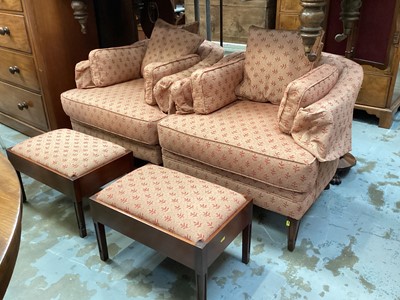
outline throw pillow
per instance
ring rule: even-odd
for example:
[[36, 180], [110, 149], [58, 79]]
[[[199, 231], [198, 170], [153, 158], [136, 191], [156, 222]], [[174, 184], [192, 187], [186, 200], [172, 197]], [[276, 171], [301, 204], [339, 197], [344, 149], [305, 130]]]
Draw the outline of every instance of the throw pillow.
[[186, 30], [178, 28], [177, 27], [166, 22], [159, 18], [156, 22], [150, 38], [149, 42], [141, 67], [141, 73], [143, 77], [145, 66], [153, 62], [165, 62], [173, 60], [186, 55], [193, 54], [196, 52], [199, 46], [204, 40], [200, 35], [194, 34]]
[[274, 104], [279, 104], [281, 100], [287, 84], [303, 75], [312, 69], [314, 64], [309, 61], [304, 53], [304, 49], [301, 37], [297, 31], [277, 30], [272, 30], [251, 26], [249, 30], [249, 36], [245, 55], [244, 78], [242, 82], [236, 89], [236, 94], [239, 98], [261, 102], [270, 102]]
[[141, 76], [140, 72], [141, 62], [145, 54], [147, 41], [140, 41], [130, 45], [126, 46], [98, 49], [92, 50], [89, 54], [90, 69], [93, 83], [99, 87], [103, 87], [130, 80], [140, 78]]
[[278, 120], [280, 131], [290, 134], [292, 129], [294, 120], [299, 109], [306, 107], [316, 102], [329, 93], [329, 92], [337, 82], [339, 75], [339, 71], [334, 65], [324, 64], [312, 70], [303, 76], [289, 83], [284, 93], [284, 96], [281, 102], [278, 113]]

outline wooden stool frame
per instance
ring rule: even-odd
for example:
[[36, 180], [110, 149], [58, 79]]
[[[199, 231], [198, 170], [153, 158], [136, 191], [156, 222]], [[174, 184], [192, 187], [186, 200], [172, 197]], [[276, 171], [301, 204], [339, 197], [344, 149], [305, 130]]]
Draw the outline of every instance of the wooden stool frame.
[[21, 186], [23, 202], [27, 200], [21, 176], [22, 173], [59, 191], [69, 197], [73, 200], [78, 225], [80, 237], [85, 237], [87, 234], [85, 221], [82, 202], [82, 198], [90, 196], [99, 191], [102, 186], [117, 178], [126, 174], [134, 169], [132, 151], [128, 150], [124, 153], [107, 162], [92, 169], [78, 177], [69, 177], [59, 172], [25, 157], [20, 156], [12, 151], [12, 146], [6, 150], [8, 158], [17, 173]]
[[155, 250], [180, 263], [194, 270], [196, 275], [196, 287], [197, 299], [206, 299], [207, 295], [207, 269], [232, 241], [242, 232], [242, 263], [248, 264], [250, 257], [250, 248], [252, 221], [252, 215], [253, 205], [252, 200], [248, 201], [234, 214], [205, 242], [201, 241], [194, 243], [182, 237], [172, 233], [164, 229], [109, 205], [96, 200], [96, 194], [90, 198], [91, 212], [95, 228], [100, 257], [104, 262], [109, 259], [104, 225], [105, 225]]

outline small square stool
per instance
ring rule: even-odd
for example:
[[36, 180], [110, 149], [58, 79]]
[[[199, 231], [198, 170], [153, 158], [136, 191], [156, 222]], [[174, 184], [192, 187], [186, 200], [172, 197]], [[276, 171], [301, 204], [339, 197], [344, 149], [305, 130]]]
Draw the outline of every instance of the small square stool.
[[110, 142], [68, 129], [58, 129], [33, 137], [7, 149], [8, 158], [16, 170], [22, 189], [24, 202], [27, 200], [21, 177], [21, 172], [65, 194], [73, 199], [79, 230], [79, 235], [83, 237], [87, 236], [82, 202], [82, 198], [90, 196], [99, 191], [102, 186], [119, 177], [133, 170], [133, 157], [132, 152]]
[[91, 212], [95, 227], [100, 256], [103, 261], [108, 260], [108, 252], [104, 224], [139, 242], [152, 248], [194, 270], [196, 274], [197, 299], [206, 299], [207, 269], [232, 241], [237, 236], [242, 232], [242, 262], [248, 264], [250, 256], [250, 247], [252, 216], [252, 200], [246, 199], [243, 195], [209, 182], [172, 170], [158, 166], [148, 164], [129, 173], [111, 184], [95, 195], [90, 198]]

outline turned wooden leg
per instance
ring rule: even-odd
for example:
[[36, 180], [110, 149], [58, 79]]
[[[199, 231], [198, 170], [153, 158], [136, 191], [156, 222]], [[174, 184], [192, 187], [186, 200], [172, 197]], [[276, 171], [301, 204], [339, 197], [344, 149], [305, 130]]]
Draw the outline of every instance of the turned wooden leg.
[[242, 235], [242, 262], [246, 264], [248, 264], [248, 263], [250, 259], [250, 254], [251, 238], [251, 234], [252, 224], [250, 224], [243, 230]]
[[105, 229], [104, 225], [100, 223], [94, 221], [94, 224], [96, 235], [99, 251], [100, 256], [101, 260], [106, 261], [107, 261], [109, 257], [108, 253], [108, 249], [106, 240]]
[[297, 220], [287, 216], [286, 225], [288, 228], [288, 250], [292, 252], [295, 248], [296, 241], [298, 233], [300, 222], [300, 220]]

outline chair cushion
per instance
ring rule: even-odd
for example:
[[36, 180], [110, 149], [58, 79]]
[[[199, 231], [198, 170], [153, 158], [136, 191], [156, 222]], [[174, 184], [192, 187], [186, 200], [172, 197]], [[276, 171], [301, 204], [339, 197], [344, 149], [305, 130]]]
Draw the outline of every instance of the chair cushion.
[[195, 243], [201, 240], [205, 242], [241, 207], [247, 202], [243, 195], [220, 186], [182, 173], [158, 166], [148, 164], [124, 176], [102, 190], [96, 197], [96, 201], [100, 201], [118, 209], [132, 216], [136, 217]]
[[170, 115], [158, 124], [160, 145], [165, 150], [196, 161], [277, 187], [297, 192], [306, 192], [312, 190], [316, 182], [318, 171], [318, 163], [314, 156], [296, 143], [290, 135], [282, 133], [279, 129], [276, 117], [279, 107], [275, 105], [242, 100], [235, 102], [211, 114], [205, 115], [194, 114], [186, 115]]
[[104, 140], [100, 139], [78, 132], [68, 129], [58, 129], [33, 137], [22, 142], [13, 147], [11, 151], [23, 157], [28, 158], [38, 163], [69, 177], [78, 177], [100, 166], [125, 153], [125, 148]]
[[199, 35], [191, 33], [187, 30], [181, 29], [162, 20], [163, 19], [158, 18], [153, 29], [141, 67], [141, 72], [143, 76], [145, 66], [153, 62], [164, 62], [171, 61], [177, 58], [191, 54], [194, 54], [204, 39]]
[[193, 105], [195, 113], [202, 114], [208, 114], [213, 112], [236, 100], [235, 89], [238, 84], [242, 81], [243, 75], [243, 59], [238, 58], [230, 61], [225, 61], [222, 63], [218, 63], [211, 67], [194, 72], [191, 77], [192, 85]]
[[329, 92], [337, 82], [339, 75], [338, 69], [334, 66], [328, 64], [324, 64], [307, 73], [303, 76], [288, 84], [279, 108], [278, 117], [279, 127], [283, 133], [291, 133], [294, 119], [299, 109], [312, 104], [319, 100], [329, 93]]
[[143, 101], [144, 93], [144, 79], [137, 79], [130, 81], [114, 85], [104, 88], [82, 89], [73, 89], [62, 93], [61, 98], [63, 108], [65, 112], [70, 118], [97, 128], [149, 145], [158, 145], [157, 122], [166, 116], [157, 107], [149, 106]]
[[145, 42], [139, 42], [128, 46], [99, 49], [92, 50], [89, 54], [90, 69], [93, 83], [98, 87], [107, 86], [117, 83], [139, 78], [141, 77], [140, 68], [146, 49]]
[[301, 37], [297, 31], [276, 30], [272, 30], [251, 26], [249, 30], [249, 36], [245, 55], [244, 78], [241, 84], [237, 87], [236, 93], [239, 98], [262, 102], [270, 102], [275, 104], [279, 104], [282, 98], [287, 85], [292, 81], [302, 76], [313, 68], [313, 63], [310, 62], [305, 55]]

